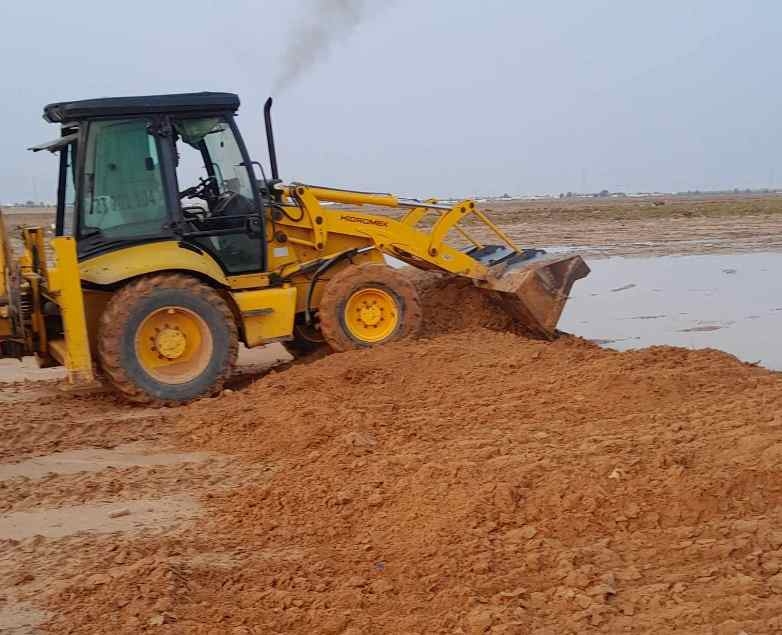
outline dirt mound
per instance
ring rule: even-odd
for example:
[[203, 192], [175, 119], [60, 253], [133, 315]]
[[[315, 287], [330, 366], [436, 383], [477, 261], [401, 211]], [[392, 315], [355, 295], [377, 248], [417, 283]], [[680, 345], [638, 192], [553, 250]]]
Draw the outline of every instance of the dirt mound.
[[[208, 495], [208, 515], [193, 532], [165, 543], [151, 539], [135, 546], [145, 570], [160, 571], [173, 586], [168, 591], [121, 572], [96, 588], [71, 589], [54, 599], [55, 607], [73, 615], [100, 614], [107, 629], [132, 630], [152, 618], [172, 632], [277, 632], [324, 633], [425, 632], [506, 633], [623, 632], [756, 633], [782, 630], [782, 479], [782, 377], [717, 352], [662, 348], [623, 353], [604, 350], [572, 337], [546, 344], [482, 329], [425, 341], [341, 354], [267, 376], [248, 389], [187, 407], [177, 425], [184, 443], [270, 464], [269, 479]], [[234, 563], [209, 564], [221, 554]]]
[[423, 311], [422, 337], [436, 337], [444, 334], [465, 331], [472, 331], [483, 328], [492, 330], [512, 332], [520, 329], [492, 297], [488, 292], [477, 287], [468, 279], [405, 267], [404, 272], [414, 283], [419, 293]]

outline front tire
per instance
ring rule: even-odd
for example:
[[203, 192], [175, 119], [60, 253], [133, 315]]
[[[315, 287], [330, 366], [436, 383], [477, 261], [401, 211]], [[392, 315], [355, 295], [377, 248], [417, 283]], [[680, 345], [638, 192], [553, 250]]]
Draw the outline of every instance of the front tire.
[[193, 277], [181, 274], [158, 274], [133, 280], [114, 294], [101, 317], [98, 340], [98, 358], [100, 366], [111, 383], [123, 396], [134, 402], [161, 405], [175, 405], [218, 392], [233, 370], [238, 352], [238, 332], [232, 312], [221, 296], [210, 286]]
[[357, 348], [372, 347], [416, 336], [423, 320], [418, 294], [413, 284], [400, 272], [386, 265], [372, 263], [360, 265], [351, 265], [336, 274], [325, 286], [319, 308], [320, 328], [325, 340], [333, 350], [339, 352]]

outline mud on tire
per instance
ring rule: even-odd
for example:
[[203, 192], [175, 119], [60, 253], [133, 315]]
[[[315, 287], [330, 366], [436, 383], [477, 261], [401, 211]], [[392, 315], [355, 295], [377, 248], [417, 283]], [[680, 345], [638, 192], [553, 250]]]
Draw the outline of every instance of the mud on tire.
[[[375, 346], [412, 337], [419, 332], [422, 322], [422, 312], [416, 288], [402, 273], [386, 265], [373, 263], [347, 266], [327, 282], [318, 308], [321, 332], [329, 346], [335, 351], [339, 352], [358, 348]], [[391, 296], [396, 306], [397, 318], [396, 329], [380, 341], [368, 342], [355, 337], [346, 324], [346, 304], [353, 295], [365, 289], [379, 289]]]
[[[131, 281], [113, 295], [100, 319], [98, 338], [98, 360], [100, 368], [113, 386], [125, 397], [134, 402], [158, 405], [173, 405], [187, 402], [199, 397], [217, 392], [232, 372], [238, 353], [238, 334], [233, 314], [224, 299], [210, 286], [193, 277], [183, 274], [167, 273], [143, 277]], [[200, 372], [186, 381], [168, 382], [155, 377], [146, 370], [137, 353], [137, 334], [148, 317], [168, 307], [174, 307], [195, 316], [207, 329], [211, 348]]]

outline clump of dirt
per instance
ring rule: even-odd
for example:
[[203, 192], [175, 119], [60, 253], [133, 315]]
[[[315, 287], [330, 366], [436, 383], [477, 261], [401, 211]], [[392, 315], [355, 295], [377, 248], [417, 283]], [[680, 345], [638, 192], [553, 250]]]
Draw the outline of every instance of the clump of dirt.
[[[73, 624], [77, 616], [99, 615], [102, 629], [122, 631], [153, 623], [175, 632], [373, 633], [377, 632], [552, 633], [613, 632], [770, 633], [782, 628], [782, 377], [718, 352], [661, 347], [622, 353], [601, 349], [574, 337], [540, 343], [481, 328], [432, 339], [344, 353], [268, 375], [247, 389], [186, 407], [175, 426], [184, 446], [235, 454], [237, 471], [249, 460], [276, 466], [269, 479], [209, 493], [203, 502], [208, 511], [193, 532], [180, 536], [175, 546], [150, 537], [141, 549], [144, 570], [162, 571], [173, 586], [161, 604], [161, 590], [122, 571], [94, 589], [84, 585], [52, 597], [53, 629], [88, 633], [94, 623]], [[217, 565], [208, 558], [176, 564], [196, 550], [226, 556]]]

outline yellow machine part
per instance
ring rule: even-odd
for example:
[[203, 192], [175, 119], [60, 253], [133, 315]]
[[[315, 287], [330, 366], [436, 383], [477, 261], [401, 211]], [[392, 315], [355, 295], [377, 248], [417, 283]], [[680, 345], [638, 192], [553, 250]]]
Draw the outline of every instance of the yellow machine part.
[[214, 345], [210, 330], [203, 318], [194, 312], [182, 307], [163, 307], [149, 315], [139, 326], [135, 339], [135, 354], [142, 368], [156, 380], [171, 384], [181, 384], [194, 380], [206, 369], [213, 355]]
[[[8, 290], [7, 285], [6, 272], [11, 263], [10, 249], [2, 211], [0, 208], [0, 297], [8, 301]], [[13, 335], [13, 325], [7, 307], [5, 307], [0, 310], [0, 337]]]
[[7, 234], [2, 210], [0, 208], [0, 297], [7, 298], [8, 293], [7, 284], [5, 273], [10, 265], [11, 264], [10, 247]]
[[47, 290], [59, 306], [64, 329], [64, 339], [49, 341], [47, 352], [66, 367], [68, 384], [83, 386], [92, 384], [94, 379], [84, 300], [81, 284], [75, 241], [72, 237], [63, 236], [52, 239], [51, 243], [55, 254], [56, 266], [47, 270]]
[[0, 337], [5, 337], [13, 335], [13, 325], [7, 311], [2, 311], [4, 312], [0, 312]]
[[[309, 250], [323, 258], [343, 250], [346, 239], [354, 248], [361, 244], [362, 238], [380, 254], [393, 256], [416, 268], [434, 270], [472, 279], [477, 285], [493, 292], [507, 312], [532, 334], [549, 340], [557, 336], [556, 326], [573, 283], [590, 272], [580, 256], [551, 256], [540, 250], [522, 250], [469, 199], [450, 205], [440, 205], [434, 200], [422, 201], [397, 198], [391, 195], [355, 192], [298, 184], [277, 186], [283, 197], [296, 204], [293, 213], [284, 213], [277, 224], [284, 229], [287, 240], [299, 249]], [[323, 200], [341, 204], [371, 205], [385, 207], [405, 207], [410, 209], [401, 220], [354, 210], [322, 207]], [[499, 245], [484, 245], [459, 224], [468, 217], [475, 219], [499, 239]], [[472, 245], [472, 249], [465, 251], [446, 244], [446, 238], [453, 229]], [[418, 227], [419, 222], [430, 212], [438, 214], [429, 231]]]
[[271, 288], [236, 292], [232, 294], [240, 313], [246, 346], [250, 347], [290, 337], [293, 331], [293, 327], [296, 310], [297, 289], [291, 285], [279, 288]]
[[[83, 280], [99, 285], [109, 285], [142, 275], [168, 270], [190, 272], [207, 277], [222, 287], [232, 290], [231, 294], [241, 319], [240, 325], [245, 335], [245, 344], [250, 347], [291, 336], [298, 293], [294, 286], [279, 288], [268, 288], [269, 276], [263, 273], [226, 276], [220, 267], [210, 255], [183, 248], [175, 241], [162, 241], [132, 247], [100, 255], [80, 263], [80, 275]], [[110, 297], [110, 293], [87, 291], [86, 311], [91, 332], [94, 337], [102, 310]], [[297, 256], [291, 251], [289, 258]]]
[[455, 205], [448, 213], [444, 213], [429, 233], [409, 224], [386, 217], [354, 210], [325, 208], [319, 204], [321, 200], [358, 203], [390, 206], [395, 199], [389, 196], [335, 191], [298, 185], [284, 188], [284, 194], [289, 197], [295, 197], [304, 213], [298, 222], [283, 217], [278, 223], [287, 235], [287, 241], [298, 249], [304, 249], [305, 260], [337, 253], [346, 249], [370, 245], [376, 247], [382, 260], [382, 254], [392, 255], [416, 267], [437, 270], [476, 279], [485, 279], [488, 274], [487, 268], [468, 255], [444, 242], [447, 233], [464, 217], [476, 212], [474, 202], [468, 201]]
[[345, 304], [343, 319], [349, 332], [362, 342], [380, 342], [396, 330], [399, 324], [400, 317], [397, 311], [397, 304], [391, 294], [381, 288], [367, 287], [353, 294]]
[[199, 253], [179, 246], [179, 242], [171, 240], [144, 244], [102, 254], [80, 263], [80, 275], [82, 280], [98, 285], [109, 285], [142, 275], [167, 270], [178, 270], [194, 272], [205, 276], [224, 286], [229, 286], [228, 280], [219, 265], [207, 253]]

